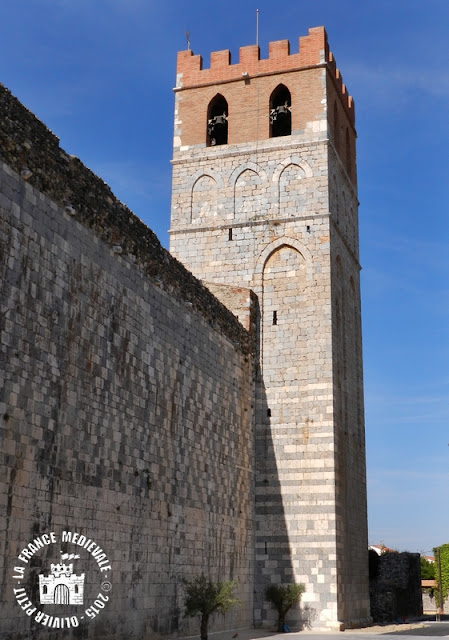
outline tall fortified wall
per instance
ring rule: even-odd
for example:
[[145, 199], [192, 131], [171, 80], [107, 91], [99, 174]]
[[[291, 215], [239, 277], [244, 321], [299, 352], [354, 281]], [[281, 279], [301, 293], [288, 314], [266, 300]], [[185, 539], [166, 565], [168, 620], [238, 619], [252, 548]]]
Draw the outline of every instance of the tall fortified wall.
[[[0, 85], [0, 365], [1, 495], [2, 524], [0, 536], [1, 578], [0, 638], [151, 638], [195, 631], [192, 622], [183, 618], [182, 578], [204, 573], [214, 579], [238, 578], [242, 606], [216, 622], [218, 626], [250, 626], [252, 618], [254, 468], [253, 457], [253, 338], [201, 283], [162, 248], [154, 234], [117, 200], [103, 182], [59, 147], [58, 139]], [[243, 294], [245, 322], [254, 322], [254, 295]], [[227, 290], [238, 311], [242, 292]], [[53, 594], [55, 604], [44, 604]]]
[[[324, 28], [318, 26], [299, 39], [299, 53], [291, 53], [288, 40], [269, 43], [269, 58], [261, 60], [258, 46], [241, 47], [238, 62], [231, 64], [229, 50], [211, 53], [210, 68], [203, 68], [201, 57], [188, 50], [179, 53], [175, 94], [173, 173], [170, 250], [198, 277], [217, 286], [221, 283], [251, 289], [258, 297], [261, 313], [258, 348], [261, 364], [257, 380], [256, 429], [256, 535], [255, 622], [269, 625], [273, 615], [264, 601], [264, 588], [271, 583], [305, 582], [304, 600], [315, 625], [332, 629], [369, 623], [365, 454], [360, 306], [354, 106], [330, 52]], [[292, 624], [300, 624], [297, 611], [290, 613]]]

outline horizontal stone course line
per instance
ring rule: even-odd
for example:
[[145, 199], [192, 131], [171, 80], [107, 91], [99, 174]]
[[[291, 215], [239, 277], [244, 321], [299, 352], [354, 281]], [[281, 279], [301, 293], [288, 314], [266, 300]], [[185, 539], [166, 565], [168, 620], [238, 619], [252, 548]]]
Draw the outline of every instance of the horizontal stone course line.
[[[205, 231], [226, 230], [230, 227], [234, 229], [243, 228], [250, 228], [267, 225], [274, 223], [278, 224], [297, 223], [308, 220], [312, 221], [323, 220], [329, 220], [331, 213], [314, 213], [304, 215], [286, 218], [270, 218], [267, 214], [267, 217], [259, 220], [252, 220], [241, 223], [230, 220], [218, 225], [197, 226], [192, 228], [191, 226], [182, 228], [174, 228], [170, 229], [169, 234], [174, 236], [184, 234], [193, 235], [197, 233], [200, 237]], [[236, 245], [240, 242], [237, 236], [232, 242]]]
[[[285, 74], [294, 73], [300, 71], [305, 71], [319, 69], [328, 69], [327, 63], [309, 65], [293, 68], [280, 68], [279, 71], [254, 72], [249, 78], [250, 80], [254, 80], [271, 76], [276, 76], [280, 74]], [[218, 84], [216, 80], [211, 80], [204, 82], [199, 82], [195, 84], [191, 84], [184, 86], [181, 84], [177, 86], [173, 87], [173, 91], [178, 94], [179, 94], [186, 90], [206, 88], [206, 87], [220, 85], [224, 85], [237, 82], [242, 83], [243, 81], [241, 75], [236, 77], [227, 79], [220, 80]], [[208, 72], [208, 69], [203, 70]]]
[[249, 159], [256, 155], [256, 160], [260, 162], [262, 154], [273, 153], [281, 151], [284, 153], [290, 150], [297, 150], [303, 148], [309, 148], [313, 146], [322, 146], [327, 147], [330, 140], [327, 137], [318, 139], [303, 140], [303, 135], [301, 134], [300, 139], [296, 140], [293, 134], [290, 140], [283, 140], [282, 144], [278, 143], [279, 138], [273, 138], [265, 141], [236, 143], [213, 148], [205, 147], [193, 152], [190, 149], [184, 158], [182, 155], [184, 151], [178, 151], [176, 155], [171, 161], [172, 165], [189, 164], [196, 165], [199, 160], [207, 162], [212, 160], [216, 161], [228, 158], [236, 158], [242, 156], [248, 156]]

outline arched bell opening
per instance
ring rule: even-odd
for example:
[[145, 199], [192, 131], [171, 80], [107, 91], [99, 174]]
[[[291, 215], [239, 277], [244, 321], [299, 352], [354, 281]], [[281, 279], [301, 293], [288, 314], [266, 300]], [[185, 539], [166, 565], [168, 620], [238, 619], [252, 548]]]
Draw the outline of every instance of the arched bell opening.
[[290, 92], [285, 85], [281, 84], [273, 91], [270, 100], [270, 137], [277, 137], [291, 135], [291, 96]]
[[211, 101], [209, 104], [207, 116], [207, 146], [214, 146], [227, 144], [228, 140], [228, 104], [225, 98], [221, 94], [217, 94]]

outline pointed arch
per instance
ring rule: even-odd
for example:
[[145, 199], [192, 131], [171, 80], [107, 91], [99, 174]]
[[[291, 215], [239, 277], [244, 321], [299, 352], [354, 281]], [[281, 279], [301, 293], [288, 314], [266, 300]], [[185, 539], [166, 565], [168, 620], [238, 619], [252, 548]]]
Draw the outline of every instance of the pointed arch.
[[279, 177], [279, 182], [281, 182], [283, 177], [286, 172], [292, 173], [297, 179], [301, 179], [305, 177], [305, 173], [302, 167], [298, 164], [294, 162], [291, 162], [291, 163], [285, 166], [282, 170]]
[[277, 183], [282, 172], [286, 167], [292, 164], [297, 165], [304, 173], [304, 177], [310, 178], [313, 177], [313, 172], [308, 162], [302, 159], [296, 155], [291, 155], [286, 158], [278, 164], [273, 174], [272, 182]]
[[261, 206], [260, 198], [261, 190], [261, 180], [259, 174], [252, 169], [246, 168], [238, 175], [234, 188], [234, 216], [236, 220], [246, 220], [252, 218], [260, 212]]
[[291, 163], [283, 169], [279, 177], [278, 189], [279, 191], [279, 213], [282, 218], [296, 216], [305, 210], [307, 200], [306, 191], [302, 183], [305, 176], [303, 169], [297, 164]]
[[223, 145], [228, 143], [228, 113], [229, 115], [228, 103], [222, 94], [218, 93], [212, 99], [208, 105], [207, 116], [207, 129], [206, 146], [214, 146]]
[[305, 211], [308, 195], [311, 185], [303, 182], [307, 178], [313, 175], [310, 167], [305, 161], [301, 160], [298, 156], [292, 155], [281, 162], [276, 168], [273, 175], [273, 181], [277, 190], [277, 199], [278, 215], [283, 218], [297, 216]]
[[283, 84], [279, 84], [273, 91], [270, 97], [270, 137], [277, 137], [291, 135], [292, 126], [291, 121], [291, 108], [292, 104], [290, 90]]
[[[296, 380], [305, 380], [307, 375], [307, 365], [304, 359], [291, 359], [292, 346], [288, 340], [282, 339], [295, 327], [299, 325], [305, 326], [305, 320], [307, 313], [307, 302], [306, 265], [304, 257], [297, 249], [290, 244], [284, 243], [271, 251], [264, 263], [262, 275], [261, 316], [261, 358], [264, 383], [268, 386], [277, 385], [287, 375], [294, 376]], [[295, 334], [295, 347], [299, 353], [305, 353], [307, 345], [307, 333], [305, 330]]]
[[210, 175], [202, 173], [196, 180], [192, 187], [191, 194], [191, 222], [198, 222], [216, 215], [217, 189], [217, 184], [214, 178]]
[[216, 171], [210, 168], [201, 168], [191, 175], [187, 183], [187, 188], [191, 193], [197, 180], [204, 176], [209, 176], [217, 184], [217, 188], [221, 189], [224, 185], [223, 180], [220, 174]]
[[240, 176], [245, 170], [249, 169], [253, 171], [258, 174], [262, 182], [268, 182], [268, 177], [266, 171], [262, 167], [257, 164], [253, 162], [246, 162], [239, 165], [231, 174], [229, 178], [228, 183], [230, 187], [235, 188], [235, 185]]
[[309, 282], [313, 280], [313, 264], [311, 255], [309, 249], [303, 244], [295, 238], [288, 236], [282, 236], [271, 242], [263, 249], [256, 260], [253, 276], [252, 286], [256, 289], [262, 287], [262, 275], [265, 265], [271, 254], [272, 254], [278, 249], [283, 246], [289, 246], [295, 249], [303, 256], [305, 262], [306, 274], [306, 281]]
[[234, 202], [233, 211], [235, 219], [245, 220], [253, 218], [257, 216], [263, 215], [267, 208], [267, 192], [268, 180], [266, 172], [253, 162], [249, 162], [241, 164], [233, 171], [229, 179], [229, 186], [233, 189], [234, 197]]

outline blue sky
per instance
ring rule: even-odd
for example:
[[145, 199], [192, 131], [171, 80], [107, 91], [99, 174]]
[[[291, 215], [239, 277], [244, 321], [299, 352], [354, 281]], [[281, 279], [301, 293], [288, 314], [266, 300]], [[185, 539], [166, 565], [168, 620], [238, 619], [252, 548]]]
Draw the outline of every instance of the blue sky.
[[449, 510], [446, 503], [449, 484], [449, 221], [449, 124], [449, 2], [445, 0], [329, 0], [270, 2], [266, 0], [218, 3], [195, 0], [16, 0], [3, 5], [0, 26], [0, 81], [61, 138], [61, 146], [101, 176], [124, 202], [168, 245], [173, 105], [176, 52], [186, 48], [185, 32], [189, 30], [192, 50], [203, 55], [205, 67], [209, 65], [209, 52], [229, 48], [234, 62], [238, 59], [238, 47], [256, 43], [256, 7], [260, 10], [259, 39], [262, 57], [266, 57], [268, 41], [289, 38], [292, 51], [297, 52], [299, 35], [306, 35], [309, 27], [324, 25], [338, 65], [356, 105], [361, 263], [370, 542], [404, 550], [429, 552], [436, 544], [449, 542]]

